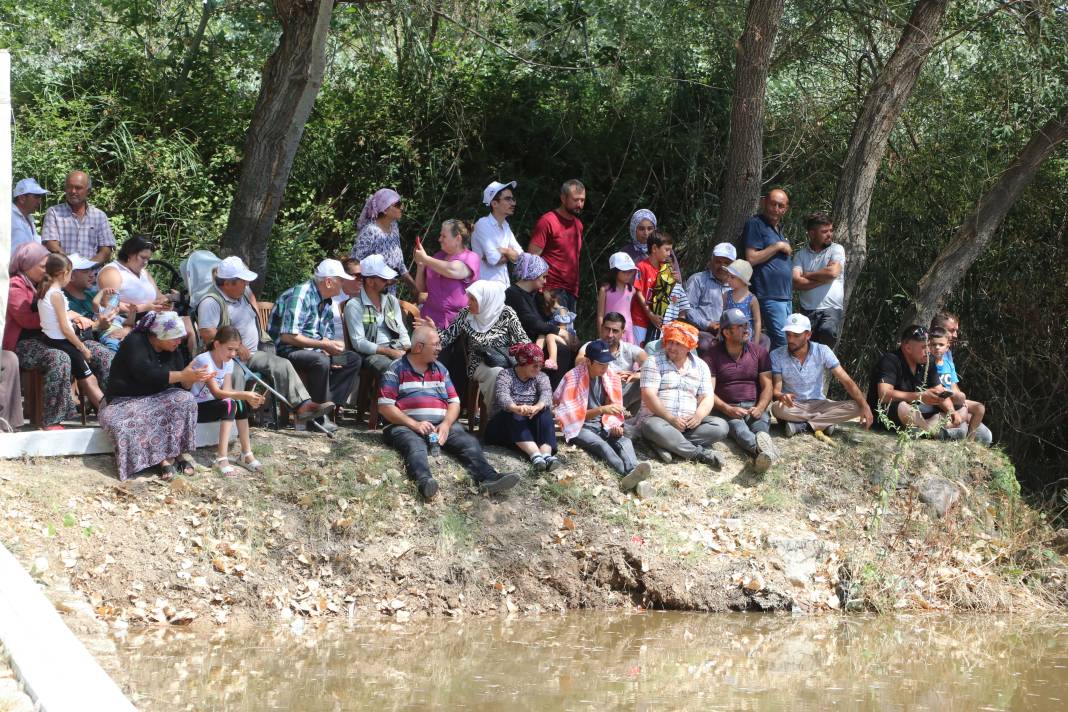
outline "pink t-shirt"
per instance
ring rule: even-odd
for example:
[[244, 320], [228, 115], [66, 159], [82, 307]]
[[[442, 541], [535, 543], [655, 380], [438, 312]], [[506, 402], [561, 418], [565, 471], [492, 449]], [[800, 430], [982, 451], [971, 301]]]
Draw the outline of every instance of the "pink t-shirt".
[[438, 329], [446, 328], [461, 309], [467, 306], [466, 288], [479, 279], [480, 260], [477, 254], [467, 249], [451, 257], [441, 250], [432, 256], [436, 259], [450, 261], [462, 261], [472, 272], [467, 279], [459, 280], [445, 277], [430, 269], [426, 269], [426, 283], [428, 298], [421, 308], [422, 316], [433, 320]]

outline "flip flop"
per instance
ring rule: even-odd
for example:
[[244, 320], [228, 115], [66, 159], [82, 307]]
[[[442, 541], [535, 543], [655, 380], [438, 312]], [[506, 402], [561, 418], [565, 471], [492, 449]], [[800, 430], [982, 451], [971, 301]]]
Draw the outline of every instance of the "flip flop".
[[173, 480], [177, 473], [174, 464], [160, 465], [160, 479], [165, 482], [169, 482]]
[[179, 457], [178, 462], [180, 464], [181, 472], [185, 477], [190, 477], [196, 474], [196, 463], [187, 455]]

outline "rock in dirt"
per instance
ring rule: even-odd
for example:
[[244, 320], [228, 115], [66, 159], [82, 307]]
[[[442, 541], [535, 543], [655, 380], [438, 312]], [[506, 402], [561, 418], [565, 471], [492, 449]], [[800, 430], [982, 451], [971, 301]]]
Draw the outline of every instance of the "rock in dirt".
[[960, 500], [960, 488], [950, 481], [940, 476], [929, 476], [913, 486], [918, 493], [920, 500], [931, 507], [937, 516], [941, 518]]

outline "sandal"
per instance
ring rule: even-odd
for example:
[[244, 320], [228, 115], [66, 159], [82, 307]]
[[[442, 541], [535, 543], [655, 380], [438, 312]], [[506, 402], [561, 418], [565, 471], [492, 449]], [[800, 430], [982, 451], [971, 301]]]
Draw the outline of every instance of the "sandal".
[[234, 473], [235, 469], [229, 462], [228, 457], [217, 457], [213, 462], [213, 467], [220, 475], [229, 476]]
[[181, 474], [187, 477], [192, 477], [196, 472], [196, 464], [189, 455], [184, 455], [179, 457], [178, 461], [180, 464]]
[[160, 479], [165, 482], [169, 482], [173, 480], [177, 473], [174, 464], [168, 464], [166, 465], [160, 465]]
[[259, 472], [263, 469], [262, 463], [255, 457], [253, 452], [249, 451], [241, 454], [241, 462], [245, 468], [254, 473]]

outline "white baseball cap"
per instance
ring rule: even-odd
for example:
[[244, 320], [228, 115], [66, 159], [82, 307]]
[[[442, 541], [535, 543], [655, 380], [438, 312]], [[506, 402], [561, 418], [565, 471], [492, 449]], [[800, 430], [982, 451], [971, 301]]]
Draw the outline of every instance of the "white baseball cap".
[[257, 273], [250, 271], [240, 257], [236, 256], [231, 256], [222, 260], [217, 267], [216, 275], [218, 279], [238, 279], [250, 282], [255, 281], [258, 277]]
[[730, 243], [723, 242], [716, 245], [713, 251], [713, 257], [731, 258], [732, 261], [737, 259], [737, 252], [735, 247]]
[[396, 278], [398, 273], [386, 264], [384, 259], [381, 255], [373, 254], [367, 256], [360, 261], [361, 274], [364, 279], [371, 277], [379, 277], [386, 280], [390, 280]]
[[353, 280], [354, 277], [346, 273], [341, 262], [335, 259], [325, 259], [320, 262], [315, 271], [314, 276], [317, 279], [334, 278], [345, 280]]
[[94, 268], [98, 266], [97, 263], [76, 253], [68, 255], [68, 259], [72, 262], [72, 270], [85, 270]]
[[33, 177], [21, 179], [16, 185], [13, 192], [13, 197], [17, 198], [22, 195], [28, 194], [43, 195], [48, 193]]
[[609, 262], [609, 266], [620, 271], [625, 271], [636, 270], [637, 268], [632, 258], [626, 252], [618, 252], [611, 255]]
[[811, 323], [809, 318], [799, 313], [794, 313], [789, 315], [783, 328], [783, 332], [802, 333], [807, 331], [811, 331]]
[[514, 180], [506, 183], [503, 183], [496, 181], [491, 182], [483, 191], [483, 203], [488, 207], [499, 192], [506, 188], [516, 189], [518, 183]]

